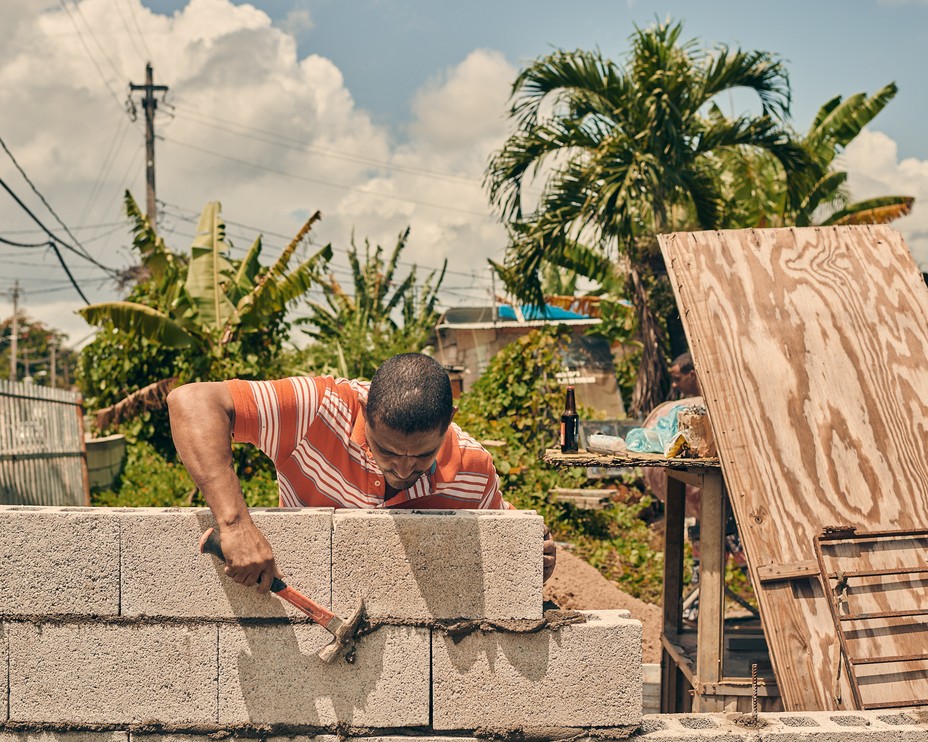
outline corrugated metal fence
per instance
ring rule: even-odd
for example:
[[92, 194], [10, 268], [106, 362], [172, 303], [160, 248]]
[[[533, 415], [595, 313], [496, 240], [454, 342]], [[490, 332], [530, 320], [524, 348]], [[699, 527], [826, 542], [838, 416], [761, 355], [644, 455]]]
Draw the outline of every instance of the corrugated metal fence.
[[63, 505], [89, 505], [89, 494], [80, 395], [68, 391], [0, 380], [0, 504]]

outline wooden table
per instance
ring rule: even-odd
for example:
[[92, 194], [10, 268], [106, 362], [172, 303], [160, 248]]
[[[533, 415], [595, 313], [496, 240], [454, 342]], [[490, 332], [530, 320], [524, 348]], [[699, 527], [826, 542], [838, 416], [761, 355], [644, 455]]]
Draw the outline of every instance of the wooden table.
[[[665, 515], [662, 648], [661, 707], [662, 713], [701, 712], [731, 710], [750, 711], [752, 696], [751, 664], [757, 662], [759, 675], [757, 685], [759, 710], [780, 709], [779, 696], [759, 623], [727, 630], [724, 619], [725, 527], [727, 516], [727, 494], [719, 460], [715, 458], [699, 459], [669, 459], [657, 454], [604, 455], [581, 451], [576, 454], [563, 454], [557, 449], [548, 449], [542, 460], [553, 465], [615, 468], [660, 467], [667, 472]], [[687, 484], [700, 487], [700, 549], [699, 610], [696, 631], [683, 625], [684, 517], [685, 488]], [[740, 651], [726, 650], [726, 633], [739, 635]]]

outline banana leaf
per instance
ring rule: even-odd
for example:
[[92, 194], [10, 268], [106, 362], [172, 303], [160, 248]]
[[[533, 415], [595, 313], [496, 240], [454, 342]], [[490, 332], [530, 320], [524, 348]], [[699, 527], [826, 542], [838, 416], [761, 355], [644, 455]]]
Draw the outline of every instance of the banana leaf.
[[108, 321], [125, 333], [138, 333], [148, 340], [173, 348], [182, 348], [194, 346], [198, 341], [185, 328], [168, 316], [155, 309], [133, 302], [117, 301], [94, 304], [83, 308], [77, 311], [89, 324], [100, 326]]

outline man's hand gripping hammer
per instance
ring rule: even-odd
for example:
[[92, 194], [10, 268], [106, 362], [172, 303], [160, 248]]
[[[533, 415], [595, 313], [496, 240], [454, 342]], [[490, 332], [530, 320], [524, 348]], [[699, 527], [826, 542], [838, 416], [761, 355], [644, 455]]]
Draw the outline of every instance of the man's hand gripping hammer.
[[[364, 608], [363, 599], [359, 601], [358, 606], [348, 619], [342, 619], [279, 579], [275, 577], [271, 585], [271, 590], [281, 598], [289, 602], [334, 636], [334, 640], [318, 651], [318, 657], [327, 663], [333, 663], [343, 652], [347, 663], [353, 664], [355, 660], [355, 636], [363, 616]], [[211, 527], [201, 535], [199, 546], [200, 552], [211, 554], [225, 563], [225, 559], [220, 544], [218, 531]]]

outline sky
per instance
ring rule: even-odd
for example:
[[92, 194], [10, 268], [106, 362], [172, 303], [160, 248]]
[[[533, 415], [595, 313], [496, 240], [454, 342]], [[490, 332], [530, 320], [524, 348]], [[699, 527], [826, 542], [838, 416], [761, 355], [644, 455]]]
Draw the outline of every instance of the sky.
[[[719, 44], [771, 52], [784, 60], [792, 86], [792, 126], [805, 132], [819, 106], [834, 96], [874, 91], [894, 80], [900, 93], [840, 157], [854, 199], [897, 193], [917, 197], [913, 214], [895, 222], [919, 265], [928, 270], [928, 108], [928, 0], [784, 0], [762, 3], [746, 0], [466, 0], [262, 0], [1, 0], [0, 5], [0, 140], [0, 176], [9, 190], [0, 189], [0, 238], [30, 246], [0, 245], [0, 317], [11, 316], [13, 283], [19, 281], [19, 306], [30, 316], [66, 333], [79, 346], [94, 331], [75, 313], [84, 303], [36, 220], [74, 248], [61, 255], [87, 302], [122, 298], [111, 274], [135, 263], [122, 197], [127, 189], [145, 210], [144, 124], [139, 93], [130, 93], [130, 83], [142, 84], [150, 60], [156, 84], [169, 86], [155, 116], [158, 229], [173, 250], [187, 252], [202, 208], [219, 200], [236, 257], [261, 233], [265, 264], [271, 262], [314, 210], [323, 213], [304, 254], [330, 242], [336, 252], [336, 278], [349, 278], [345, 253], [352, 239], [391, 249], [406, 226], [412, 231], [402, 258], [404, 274], [415, 263], [420, 279], [449, 260], [441, 295], [446, 306], [486, 304], [496, 289], [486, 259], [502, 260], [507, 238], [489, 208], [481, 180], [488, 158], [506, 140], [510, 87], [521, 67], [555, 49], [596, 49], [621, 63], [635, 28], [668, 18], [683, 22], [685, 36], [709, 48]], [[735, 110], [748, 102], [734, 96], [718, 102]]]

